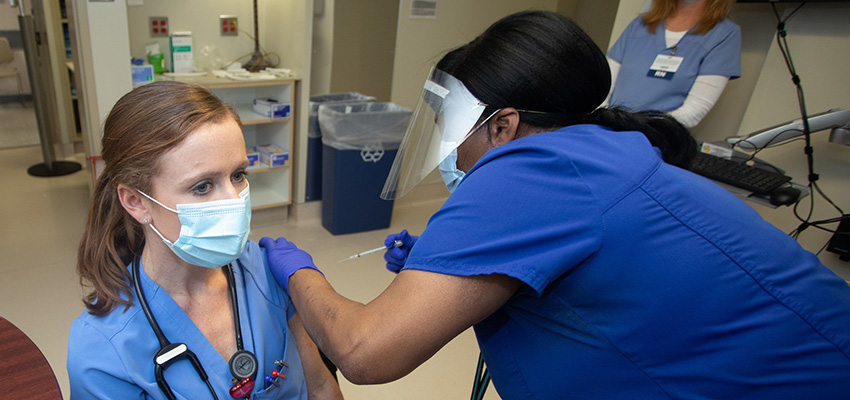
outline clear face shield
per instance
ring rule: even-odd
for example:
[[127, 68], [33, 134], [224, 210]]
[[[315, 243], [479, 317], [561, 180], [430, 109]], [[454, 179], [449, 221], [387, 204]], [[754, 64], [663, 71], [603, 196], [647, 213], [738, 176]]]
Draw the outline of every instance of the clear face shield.
[[431, 173], [440, 163], [478, 128], [476, 124], [480, 119], [485, 109], [485, 105], [469, 92], [460, 81], [447, 73], [433, 67], [425, 83], [424, 89], [390, 171], [381, 195], [382, 199], [390, 200], [404, 195]]

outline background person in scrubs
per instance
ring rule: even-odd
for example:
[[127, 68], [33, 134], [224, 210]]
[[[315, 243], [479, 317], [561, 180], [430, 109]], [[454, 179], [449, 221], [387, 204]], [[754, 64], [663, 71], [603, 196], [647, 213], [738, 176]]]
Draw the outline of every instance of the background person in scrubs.
[[608, 52], [613, 85], [607, 104], [633, 111], [656, 110], [667, 112], [688, 128], [695, 127], [711, 109], [722, 93], [729, 80], [741, 77], [741, 30], [729, 17], [735, 0], [653, 0], [650, 10], [632, 21]]
[[[103, 149], [104, 170], [98, 180], [78, 258], [78, 269], [83, 285], [91, 290], [83, 299], [88, 309], [71, 326], [67, 364], [72, 399], [166, 398], [155, 377], [154, 358], [161, 346], [140, 306], [138, 294], [133, 287], [130, 269], [133, 263], [141, 263], [138, 274], [144, 296], [165, 337], [172, 343], [185, 343], [198, 358], [218, 398], [227, 399], [233, 383], [228, 361], [237, 350], [236, 330], [238, 314], [244, 350], [254, 353], [259, 363], [251, 399], [342, 398], [338, 385], [321, 361], [317, 349], [308, 336], [288, 296], [273, 281], [263, 255], [256, 243], [246, 242], [250, 224], [250, 199], [246, 170], [248, 163], [240, 120], [232, 108], [201, 87], [172, 82], [155, 82], [133, 90], [117, 102], [104, 124]], [[178, 399], [209, 399], [213, 395], [185, 357], [164, 368], [164, 378]], [[234, 310], [226, 264], [232, 266], [238, 309]], [[269, 383], [263, 379], [274, 370], [287, 376]]]
[[[389, 382], [412, 371], [458, 334], [473, 326], [495, 388], [503, 399], [641, 399], [796, 398], [843, 399], [850, 393], [850, 287], [788, 236], [760, 218], [752, 208], [716, 184], [670, 163], [684, 164], [696, 146], [686, 129], [664, 113], [632, 114], [598, 107], [609, 91], [610, 77], [605, 56], [572, 21], [556, 13], [531, 11], [505, 17], [469, 43], [445, 54], [427, 80], [419, 113], [438, 128], [418, 130], [415, 117], [399, 151], [402, 165], [414, 165], [416, 160], [441, 160], [429, 151], [436, 148], [448, 160], [460, 121], [471, 121], [456, 150], [456, 161], [440, 169], [462, 171], [461, 181], [412, 247], [410, 239], [400, 249], [411, 249], [400, 271], [383, 293], [365, 305], [335, 293], [308, 255], [284, 239], [262, 238], [275, 278], [288, 289], [309, 334], [349, 380], [362, 384]], [[399, 174], [399, 188], [410, 175]], [[462, 118], [474, 109], [473, 119]]]

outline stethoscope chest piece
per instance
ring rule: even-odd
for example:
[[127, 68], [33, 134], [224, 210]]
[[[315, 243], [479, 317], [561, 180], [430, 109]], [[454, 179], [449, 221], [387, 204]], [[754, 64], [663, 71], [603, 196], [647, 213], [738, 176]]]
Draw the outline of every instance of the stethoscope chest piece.
[[229, 362], [229, 367], [232, 374], [238, 381], [248, 377], [255, 378], [258, 368], [258, 362], [253, 353], [245, 350], [238, 350], [231, 358]]

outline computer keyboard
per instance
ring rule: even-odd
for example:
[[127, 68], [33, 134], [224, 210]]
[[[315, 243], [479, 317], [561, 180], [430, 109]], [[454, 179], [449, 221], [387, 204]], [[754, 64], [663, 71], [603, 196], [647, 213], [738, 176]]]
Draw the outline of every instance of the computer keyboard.
[[745, 189], [758, 194], [767, 194], [774, 189], [790, 181], [791, 177], [778, 173], [758, 168], [744, 163], [699, 152], [691, 162], [688, 169], [693, 172], [708, 178]]

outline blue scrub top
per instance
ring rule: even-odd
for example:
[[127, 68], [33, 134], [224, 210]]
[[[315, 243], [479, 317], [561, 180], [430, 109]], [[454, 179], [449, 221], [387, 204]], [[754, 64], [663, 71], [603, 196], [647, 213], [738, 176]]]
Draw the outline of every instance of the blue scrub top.
[[613, 132], [599, 126], [581, 125], [521, 138], [486, 152], [432, 219], [411, 251], [405, 268], [462, 276], [505, 274], [525, 284], [506, 304], [474, 328], [497, 392], [505, 399], [591, 399], [848, 398], [850, 382], [850, 287], [791, 238], [759, 217], [753, 209], [711, 181], [665, 163], [640, 132]]
[[[159, 343], [138, 303], [134, 303], [126, 312], [121, 306], [104, 316], [93, 316], [85, 312], [73, 322], [70, 333], [67, 366], [70, 380], [71, 398], [75, 400], [128, 398], [165, 399], [155, 380], [153, 357], [159, 349]], [[276, 283], [268, 268], [265, 255], [256, 243], [248, 241], [245, 251], [233, 265], [244, 348], [257, 356], [259, 369], [251, 399], [307, 399], [305, 380], [295, 341], [287, 325], [287, 320], [296, 312], [290, 299]], [[231, 376], [228, 364], [174, 300], [140, 268], [141, 282], [151, 310], [166, 337], [173, 343], [183, 342], [196, 354], [210, 379], [219, 399], [230, 399]], [[182, 359], [167, 367], [164, 376], [177, 398], [191, 400], [211, 398], [209, 391], [188, 360]], [[280, 387], [265, 384], [264, 378], [274, 368], [286, 375], [286, 379], [280, 380]], [[275, 367], [275, 360], [284, 360], [290, 367]]]
[[617, 106], [633, 111], [657, 110], [667, 112], [677, 109], [683, 104], [698, 75], [715, 75], [726, 76], [732, 79], [740, 77], [741, 71], [741, 34], [740, 27], [728, 19], [719, 22], [712, 30], [705, 34], [686, 34], [676, 46], [675, 56], [684, 57], [681, 66], [671, 79], [666, 79], [647, 76], [650, 68], [658, 55], [671, 55], [673, 48], [667, 46], [665, 36], [666, 22], [659, 24], [654, 34], [650, 32], [639, 16], [631, 22], [609, 51], [607, 56], [621, 64], [609, 103], [612, 106]]

